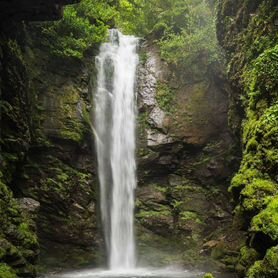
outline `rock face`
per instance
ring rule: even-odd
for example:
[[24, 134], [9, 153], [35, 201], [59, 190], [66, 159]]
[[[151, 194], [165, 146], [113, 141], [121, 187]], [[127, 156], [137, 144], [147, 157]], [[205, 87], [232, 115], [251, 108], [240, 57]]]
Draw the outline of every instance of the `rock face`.
[[[70, 61], [56, 61], [40, 43], [37, 26], [29, 24], [28, 27], [20, 22], [14, 22], [21, 19], [34, 20], [56, 19], [56, 15], [52, 14], [50, 7], [60, 10], [63, 4], [74, 1], [49, 1], [43, 4], [39, 1], [28, 1], [15, 5], [14, 1], [1, 1], [0, 68], [1, 110], [0, 203], [0, 216], [1, 220], [0, 235], [0, 272], [6, 277], [35, 277], [40, 245], [51, 250], [54, 241], [63, 244], [65, 248], [75, 249], [70, 259], [53, 250], [52, 256], [63, 258], [63, 266], [93, 262], [95, 254], [91, 250], [98, 239], [96, 228], [96, 193], [92, 153], [89, 118], [88, 74], [90, 70], [87, 65]], [[41, 260], [51, 264], [52, 260], [42, 252]], [[8, 26], [3, 20], [9, 16], [13, 19]], [[48, 14], [41, 13], [44, 8]], [[31, 37], [35, 32], [37, 37]]]
[[63, 250], [73, 250], [71, 257], [60, 260], [62, 266], [91, 263], [95, 261], [96, 252], [92, 252], [92, 248], [97, 246], [100, 239], [97, 227], [97, 192], [94, 154], [91, 134], [90, 113], [91, 104], [88, 86], [90, 80], [93, 57], [82, 62], [67, 60], [63, 61], [55, 60], [53, 56], [37, 42], [36, 25], [31, 25], [29, 32], [29, 39], [27, 43], [26, 62], [31, 70], [30, 76], [34, 91], [36, 100], [35, 114], [37, 119], [35, 140], [31, 145], [26, 156], [26, 162], [21, 166], [20, 174], [16, 180], [16, 187], [20, 189], [20, 194], [34, 199], [40, 202], [40, 207], [37, 220], [39, 240], [41, 245], [48, 252], [42, 252], [41, 261], [51, 267], [54, 257], [57, 256], [55, 266], [60, 255], [57, 251], [57, 246], [63, 246]]
[[277, 186], [277, 152], [277, 140], [278, 136], [277, 129], [278, 122], [277, 111], [278, 62], [276, 58], [278, 54], [277, 23], [278, 14], [277, 1], [235, 1], [219, 0], [217, 22], [218, 38], [226, 53], [228, 64], [228, 74], [233, 90], [231, 101], [230, 120], [236, 134], [240, 136], [242, 143], [242, 150], [243, 156], [239, 170], [232, 180], [230, 189], [236, 205], [234, 220], [239, 229], [248, 231], [247, 243], [241, 250], [237, 265], [240, 277], [278, 277], [277, 262], [277, 237], [274, 231], [278, 231], [277, 218], [278, 205]]
[[[242, 235], [231, 228], [231, 210], [226, 192], [229, 179], [236, 167], [238, 159], [235, 155], [235, 140], [228, 127], [228, 103], [230, 88], [222, 73], [219, 64], [209, 69], [210, 73], [206, 72], [198, 80], [176, 68], [174, 69], [161, 60], [158, 49], [155, 44], [150, 43], [143, 45], [141, 50], [147, 58], [140, 66], [138, 81], [138, 105], [139, 109], [138, 124], [139, 143], [138, 156], [139, 187], [137, 191], [137, 204], [136, 217], [138, 226], [139, 246], [139, 251], [150, 254], [145, 261], [156, 260], [153, 265], [170, 261], [183, 264], [202, 264], [206, 254], [215, 259], [221, 259], [220, 267], [234, 268], [234, 258], [242, 241]], [[212, 248], [205, 248], [202, 244], [213, 241], [217, 243]], [[221, 256], [217, 258], [215, 250], [221, 250]], [[229, 231], [230, 236], [225, 236], [225, 232]], [[171, 251], [177, 249], [176, 253]]]

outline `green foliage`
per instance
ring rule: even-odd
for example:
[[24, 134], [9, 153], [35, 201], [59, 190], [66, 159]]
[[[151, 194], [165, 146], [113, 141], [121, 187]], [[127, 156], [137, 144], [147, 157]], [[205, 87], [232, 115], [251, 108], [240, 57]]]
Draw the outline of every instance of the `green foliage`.
[[174, 92], [172, 91], [166, 83], [160, 83], [162, 82], [158, 83], [156, 94], [156, 99], [158, 103], [160, 108], [166, 112], [170, 112], [169, 113], [173, 112], [174, 108], [173, 106], [173, 102], [175, 98]]
[[271, 196], [277, 194], [278, 188], [277, 184], [276, 184], [269, 180], [261, 179], [254, 179], [251, 183], [247, 184], [245, 188], [241, 191], [242, 206], [244, 210], [245, 211], [254, 213], [258, 212], [265, 207], [270, 200]]
[[186, 221], [193, 221], [199, 224], [202, 224], [203, 223], [198, 214], [194, 212], [188, 211], [184, 211], [180, 213], [181, 220]]
[[213, 274], [209, 273], [207, 273], [202, 277], [205, 278], [214, 278]]
[[161, 205], [157, 210], [152, 210], [146, 211], [142, 210], [137, 213], [136, 216], [138, 219], [142, 219], [142, 220], [150, 218], [156, 218], [160, 219], [162, 217], [171, 217], [171, 212], [169, 207]]
[[15, 273], [8, 265], [1, 263], [0, 264], [0, 277], [3, 278], [17, 278], [16, 274]]
[[[163, 26], [168, 26], [163, 31], [163, 35], [159, 42], [161, 50], [161, 56], [169, 63], [181, 66], [184, 68], [197, 62], [200, 62], [206, 65], [206, 66], [218, 60], [218, 54], [219, 50], [217, 44], [214, 20], [209, 7], [204, 1], [189, 1], [183, 1], [183, 9], [180, 8], [181, 2], [178, 2], [178, 5], [173, 7], [172, 10], [168, 11], [170, 20], [168, 21], [164, 19]], [[175, 15], [171, 15], [172, 12]], [[174, 18], [174, 22], [171, 20]], [[181, 16], [183, 17], [181, 21]]]
[[247, 184], [250, 182], [252, 182], [253, 179], [259, 177], [261, 174], [258, 170], [254, 169], [249, 169], [249, 168], [244, 171], [241, 171], [234, 176], [231, 182], [231, 185], [228, 191], [232, 193], [235, 200], [238, 199], [239, 195], [241, 191], [245, 186]]
[[278, 44], [274, 47], [266, 50], [256, 59], [250, 64], [250, 70], [246, 70], [243, 75], [246, 86], [246, 90], [249, 98], [249, 104], [251, 108], [255, 108], [259, 100], [265, 97], [269, 103], [278, 96], [277, 92], [278, 84]]
[[257, 261], [249, 270], [247, 274], [247, 278], [274, 278], [278, 277], [278, 248], [277, 246], [268, 250], [266, 255], [262, 261]]
[[249, 247], [245, 246], [240, 249], [240, 255], [238, 263], [236, 267], [237, 272], [241, 274], [241, 276], [245, 276], [244, 275], [250, 267], [251, 266], [258, 260], [260, 255], [259, 254], [256, 250], [252, 248], [247, 248]]
[[151, 5], [152, 1], [144, 0], [118, 0], [117, 10], [119, 12], [116, 18], [116, 26], [123, 31], [128, 34], [143, 36], [150, 32], [148, 24], [146, 13]]
[[278, 239], [278, 197], [276, 196], [268, 205], [268, 206], [257, 215], [253, 218], [251, 225], [251, 231], [256, 232], [261, 232], [269, 236], [272, 240], [277, 241]]
[[[31, 226], [34, 223], [22, 213], [9, 188], [2, 182], [0, 177], [0, 217], [1, 221], [0, 232], [1, 241], [0, 244], [0, 258], [2, 263], [0, 263], [0, 277], [11, 278], [16, 277], [14, 273], [7, 265], [3, 264], [5, 262], [9, 264], [14, 261], [11, 259], [22, 260], [22, 269], [17, 269], [19, 275], [27, 269], [31, 271], [27, 273], [35, 273], [36, 271], [32, 264], [34, 263], [36, 256], [35, 252], [38, 250], [38, 243], [36, 235]], [[32, 263], [28, 260], [32, 259]]]
[[214, 20], [211, 10], [207, 2], [202, 0], [119, 0], [119, 15], [116, 21], [116, 25], [125, 32], [142, 36], [150, 36], [157, 40], [159, 46], [161, 51], [161, 57], [169, 63], [181, 66], [185, 68], [197, 62], [204, 64], [206, 66], [218, 60], [218, 56], [219, 50], [217, 44]]
[[96, 1], [88, 0], [82, 0], [80, 4], [69, 6], [66, 7], [64, 11], [64, 17], [59, 21], [47, 24], [43, 29], [44, 34], [46, 34], [47, 38], [46, 44], [49, 46], [53, 54], [63, 57], [72, 57], [80, 59], [83, 57], [85, 51], [97, 44], [105, 40], [109, 27], [108, 23], [112, 21], [116, 14], [116, 10], [111, 3], [113, 1], [95, 0]]
[[33, 246], [37, 246], [38, 244], [37, 238], [35, 234], [31, 231], [30, 226], [27, 222], [24, 222], [20, 224], [18, 228], [18, 232], [19, 232], [24, 242], [24, 246], [30, 248]]

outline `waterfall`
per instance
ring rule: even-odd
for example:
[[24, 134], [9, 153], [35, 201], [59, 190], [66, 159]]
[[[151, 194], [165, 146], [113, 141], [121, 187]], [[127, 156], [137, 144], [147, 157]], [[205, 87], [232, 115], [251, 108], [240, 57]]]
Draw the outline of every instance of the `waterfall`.
[[96, 143], [98, 162], [98, 172], [100, 184], [102, 221], [104, 230], [106, 246], [108, 251], [110, 269], [131, 269], [135, 267], [134, 219], [134, 191], [136, 187], [135, 139], [136, 106], [135, 86], [136, 70], [139, 60], [137, 52], [138, 39], [134, 37], [121, 34], [118, 30], [110, 30], [110, 41], [101, 45], [99, 54], [96, 59], [96, 64], [98, 72], [97, 88], [95, 98], [95, 124], [97, 136]]

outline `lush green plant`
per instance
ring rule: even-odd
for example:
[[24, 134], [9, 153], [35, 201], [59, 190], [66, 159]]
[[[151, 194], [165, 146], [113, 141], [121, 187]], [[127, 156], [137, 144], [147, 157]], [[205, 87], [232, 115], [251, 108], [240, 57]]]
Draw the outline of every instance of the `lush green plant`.
[[[174, 64], [184, 67], [191, 65], [197, 62], [202, 62], [207, 65], [218, 60], [218, 55], [219, 51], [215, 34], [216, 34], [214, 21], [209, 6], [203, 1], [194, 1], [188, 0], [182, 2], [178, 1], [176, 7], [175, 6], [167, 13], [170, 13], [169, 19], [175, 18], [175, 23], [170, 19], [167, 23], [167, 19], [159, 26], [167, 26], [163, 31], [163, 35], [159, 42], [162, 57], [168, 62]], [[183, 9], [179, 8], [183, 2]], [[178, 14], [177, 10], [182, 12]]]
[[247, 271], [259, 258], [259, 254], [256, 250], [252, 248], [247, 248], [249, 247], [245, 246], [240, 249], [240, 255], [238, 263], [236, 267], [237, 272], [239, 272], [243, 276]]
[[263, 98], [270, 102], [277, 97], [276, 89], [278, 88], [278, 44], [275, 47], [268, 49], [262, 53], [259, 57], [252, 62], [250, 66], [250, 70], [246, 70], [243, 75], [246, 87], [247, 94], [249, 98], [249, 104], [252, 108], [256, 108], [257, 102]]
[[5, 278], [15, 278], [17, 277], [15, 273], [8, 265], [1, 263], [0, 264], [0, 277]]
[[156, 99], [161, 109], [167, 112], [172, 112], [173, 110], [173, 106], [174, 96], [173, 92], [166, 83], [160, 83], [162, 82], [158, 83], [156, 95]]
[[208, 3], [202, 0], [119, 0], [119, 15], [116, 20], [117, 26], [125, 32], [142, 36], [150, 35], [157, 40], [160, 47], [162, 58], [169, 63], [185, 67], [192, 64], [197, 61], [201, 61], [207, 65], [218, 60], [218, 56], [219, 50], [217, 44], [214, 18]]
[[263, 260], [255, 262], [255, 263], [249, 270], [247, 274], [247, 278], [276, 278], [278, 275], [278, 248], [277, 246], [268, 250], [266, 255]]
[[50, 23], [43, 27], [43, 31], [47, 36], [46, 44], [51, 48], [52, 53], [59, 56], [66, 57], [82, 58], [85, 51], [94, 45], [101, 42], [106, 38], [109, 27], [109, 23], [113, 20], [117, 13], [115, 9], [112, 5], [113, 1], [95, 0], [82, 0], [80, 4], [65, 7], [63, 19], [54, 23]]
[[258, 214], [258, 215], [254, 217], [252, 221], [251, 230], [254, 232], [261, 232], [268, 236], [275, 241], [277, 241], [278, 239], [278, 197], [275, 197], [269, 204], [266, 209], [265, 209]]
[[245, 211], [256, 213], [254, 212], [258, 212], [265, 207], [270, 200], [270, 196], [272, 196], [276, 194], [278, 189], [276, 184], [269, 180], [261, 179], [254, 179], [253, 181], [246, 185], [246, 187], [242, 190], [241, 195], [242, 201], [242, 205]]
[[214, 278], [213, 274], [209, 273], [207, 273], [202, 277], [205, 278]]

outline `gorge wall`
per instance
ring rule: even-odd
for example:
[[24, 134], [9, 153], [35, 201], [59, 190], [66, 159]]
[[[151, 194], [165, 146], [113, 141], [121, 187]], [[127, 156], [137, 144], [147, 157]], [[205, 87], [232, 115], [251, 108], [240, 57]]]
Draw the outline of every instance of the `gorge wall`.
[[[188, 266], [199, 266], [233, 271], [236, 267], [242, 278], [248, 272], [249, 277], [277, 277], [277, 160], [277, 25], [277, 8], [274, 1], [238, 1], [220, 0], [217, 7], [218, 40], [225, 50], [229, 66], [229, 84], [220, 61], [205, 67], [203, 61], [209, 58], [202, 54], [187, 67], [176, 66], [168, 63], [163, 59], [158, 45], [151, 37], [142, 44], [140, 51], [141, 62], [138, 72], [138, 129], [137, 133], [138, 181], [136, 208], [136, 220], [139, 255], [143, 254], [141, 263], [160, 265], [175, 263]], [[83, 266], [102, 262], [103, 256], [101, 230], [98, 224], [98, 191], [90, 115], [95, 76], [94, 61], [97, 45], [81, 60], [53, 56], [48, 47], [43, 43], [46, 38], [41, 31], [42, 23], [22, 23], [21, 20], [54, 20], [61, 16], [61, 6], [74, 1], [48, 1], [47, 5], [29, 2], [23, 9], [10, 2], [10, 6], [3, 6], [5, 1], [0, 1], [1, 19], [13, 16], [13, 22], [8, 25], [2, 20], [0, 46], [1, 128], [0, 217], [2, 222], [0, 228], [0, 276], [9, 275], [24, 277], [35, 277], [39, 254], [43, 267], [54, 267]], [[238, 174], [234, 177], [230, 188], [236, 207], [233, 215], [227, 191], [232, 177], [242, 161]], [[70, 249], [71, 256], [63, 255]]]
[[278, 255], [277, 242], [277, 208], [277, 164], [278, 160], [277, 151], [277, 129], [278, 123], [277, 94], [278, 66], [277, 62], [278, 22], [278, 10], [277, 1], [231, 1], [227, 0], [218, 2], [217, 30], [219, 42], [225, 50], [228, 64], [228, 74], [233, 90], [231, 97], [230, 122], [234, 129], [235, 134], [239, 134], [241, 139], [243, 156], [239, 170], [233, 179], [229, 190], [232, 193], [235, 205], [234, 215], [234, 224], [240, 229], [249, 233], [245, 246], [241, 249], [241, 254], [237, 266], [240, 277], [277, 277], [278, 273], [277, 264]]
[[[57, 60], [50, 54], [49, 49], [41, 44], [43, 39], [40, 28], [40, 24], [22, 23], [20, 19], [33, 20], [54, 20], [61, 17], [62, 5], [72, 3], [71, 1], [52, 1], [44, 4], [33, 1], [20, 5], [1, 1], [1, 20], [9, 17], [9, 25], [6, 20], [1, 21], [0, 67], [1, 75], [1, 188], [0, 213], [1, 217], [0, 238], [0, 277], [35, 277], [40, 250], [42, 262], [45, 249], [50, 256], [53, 252], [59, 258], [59, 242], [65, 251], [68, 247], [74, 251], [73, 262], [65, 256], [60, 264], [84, 264], [84, 258], [91, 262], [96, 254], [90, 250], [97, 241], [98, 233], [96, 229], [96, 192], [94, 166], [90, 133], [89, 115], [90, 105], [88, 87], [91, 62], [86, 67], [86, 61], [83, 63], [70, 60], [64, 61]], [[52, 264], [51, 260], [42, 264]]]
[[145, 262], [151, 262], [154, 266], [173, 263], [189, 266], [217, 267], [221, 269], [230, 270], [234, 269], [234, 264], [238, 249], [245, 235], [231, 227], [232, 219], [232, 208], [229, 204], [229, 198], [227, 191], [230, 179], [238, 164], [239, 158], [237, 154], [237, 140], [230, 131], [228, 125], [228, 116], [230, 88], [220, 65], [216, 63], [207, 69], [203, 68], [202, 62], [194, 64], [194, 70], [198, 72], [198, 76], [190, 69], [183, 69], [169, 65], [160, 56], [159, 48], [153, 41], [147, 41], [141, 47], [141, 63], [138, 76], [138, 175], [139, 183], [137, 193], [137, 204], [136, 213], [139, 247], [139, 253], [145, 254]]

